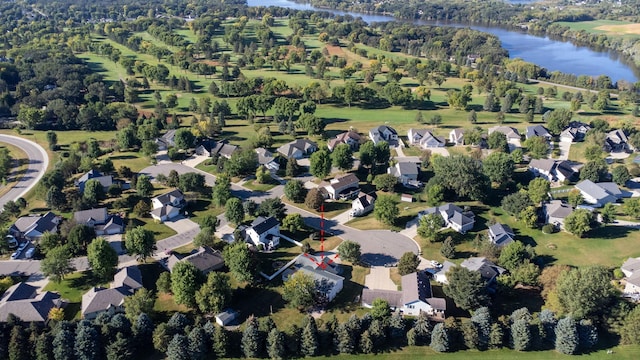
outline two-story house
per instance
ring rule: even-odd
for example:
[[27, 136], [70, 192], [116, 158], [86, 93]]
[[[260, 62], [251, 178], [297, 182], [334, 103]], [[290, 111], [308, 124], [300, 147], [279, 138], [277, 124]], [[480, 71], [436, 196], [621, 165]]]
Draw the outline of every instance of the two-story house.
[[265, 249], [274, 249], [278, 247], [281, 235], [280, 236], [279, 221], [273, 217], [267, 217], [267, 218], [260, 216], [251, 223], [251, 226], [245, 229], [245, 240], [250, 243], [256, 246], [262, 245]]
[[381, 125], [370, 130], [369, 133], [369, 137], [375, 145], [382, 141], [386, 141], [390, 145], [394, 145], [398, 143], [398, 135], [396, 130], [389, 126], [385, 125]]

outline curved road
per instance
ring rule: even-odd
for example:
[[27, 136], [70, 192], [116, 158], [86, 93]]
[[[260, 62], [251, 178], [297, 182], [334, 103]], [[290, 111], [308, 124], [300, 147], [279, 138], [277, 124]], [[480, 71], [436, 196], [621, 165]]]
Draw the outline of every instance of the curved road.
[[28, 168], [15, 185], [4, 195], [0, 199], [0, 210], [1, 212], [6, 202], [17, 199], [23, 196], [37, 184], [43, 176], [48, 166], [49, 160], [48, 155], [44, 148], [32, 141], [22, 138], [10, 135], [0, 134], [0, 143], [6, 143], [17, 147], [24, 151], [27, 155], [29, 160]]

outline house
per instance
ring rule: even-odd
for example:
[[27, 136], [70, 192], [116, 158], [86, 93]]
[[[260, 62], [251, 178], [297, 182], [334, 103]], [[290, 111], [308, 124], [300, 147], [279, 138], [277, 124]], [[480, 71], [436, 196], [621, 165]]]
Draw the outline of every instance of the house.
[[560, 141], [571, 142], [575, 142], [582, 141], [587, 133], [591, 128], [590, 126], [581, 122], [577, 121], [573, 121], [569, 123], [568, 127], [563, 130], [560, 135]]
[[542, 159], [532, 159], [529, 164], [529, 169], [536, 177], [540, 177], [552, 182], [576, 181], [579, 173], [571, 162], [564, 160]]
[[624, 131], [619, 129], [608, 132], [605, 141], [604, 150], [607, 152], [621, 152], [625, 151], [630, 150], [630, 146], [628, 143], [628, 138]]
[[329, 199], [335, 200], [353, 198], [359, 194], [359, 180], [354, 174], [350, 173], [345, 175], [337, 177], [331, 180], [329, 185], [324, 187], [328, 195]]
[[285, 270], [282, 275], [283, 281], [288, 281], [293, 274], [300, 271], [311, 277], [315, 282], [317, 290], [322, 293], [327, 302], [331, 302], [343, 288], [344, 281], [344, 277], [340, 276], [341, 268], [327, 257], [316, 256], [307, 254], [303, 254], [296, 258], [292, 268]]
[[433, 272], [433, 277], [436, 282], [443, 284], [448, 284], [448, 280], [446, 275], [447, 273], [451, 268], [456, 266], [455, 264], [449, 261], [445, 261], [442, 265], [443, 265], [440, 269], [436, 269], [434, 273]]
[[233, 154], [234, 153], [239, 150], [238, 146], [230, 144], [225, 141], [216, 141], [209, 139], [201, 141], [195, 149], [195, 153], [200, 156], [215, 157], [221, 156], [225, 158], [230, 159]]
[[305, 157], [318, 150], [318, 145], [314, 142], [307, 139], [298, 139], [289, 143], [282, 145], [277, 150], [280, 154], [287, 158], [301, 159], [301, 158]]
[[429, 130], [425, 129], [409, 129], [408, 136], [409, 144], [415, 146], [419, 146], [424, 149], [431, 148], [444, 147], [446, 144], [446, 140], [442, 137], [437, 137], [432, 134]]
[[531, 126], [527, 126], [525, 135], [526, 139], [527, 139], [538, 136], [539, 137], [544, 137], [547, 141], [551, 141], [552, 137], [552, 136], [549, 132], [544, 126], [540, 125], [533, 125]]
[[421, 184], [417, 181], [419, 173], [419, 167], [417, 163], [411, 162], [399, 162], [394, 166], [387, 168], [387, 173], [392, 175], [397, 178], [399, 182], [406, 186], [407, 185], [418, 186]]
[[49, 312], [54, 308], [61, 308], [64, 304], [59, 294], [47, 291], [37, 294], [38, 288], [23, 282], [21, 282], [8, 288], [0, 298], [0, 322], [6, 322], [10, 313], [19, 318], [24, 323], [29, 323], [34, 322], [39, 323], [43, 323], [47, 322]]
[[170, 205], [179, 208], [185, 205], [185, 200], [184, 195], [180, 189], [174, 189], [170, 191], [162, 194], [152, 199], [152, 208], [157, 209], [162, 207], [166, 205]]
[[500, 267], [484, 257], [470, 257], [462, 262], [460, 265], [461, 266], [475, 272], [479, 272], [482, 278], [486, 283], [488, 288], [490, 291], [495, 290], [495, 285], [497, 285], [496, 278], [500, 275], [506, 272], [506, 269]]
[[279, 223], [277, 219], [273, 217], [267, 217], [267, 218], [260, 216], [253, 221], [250, 227], [245, 230], [246, 235], [245, 240], [256, 246], [262, 245], [266, 249], [274, 249], [279, 245], [280, 235]]
[[83, 318], [89, 320], [95, 319], [101, 313], [106, 312], [112, 315], [118, 313], [124, 313], [124, 299], [128, 296], [132, 295], [135, 291], [143, 287], [141, 273], [137, 266], [130, 266], [122, 269], [114, 276], [114, 281], [111, 283], [110, 288], [94, 287], [92, 288], [82, 296], [82, 300], [81, 313]]
[[587, 179], [582, 181], [574, 186], [580, 191], [585, 202], [593, 205], [596, 207], [601, 207], [608, 203], [614, 203], [619, 199], [623, 197], [623, 195], [616, 183], [610, 182], [595, 183]]
[[167, 258], [167, 268], [171, 271], [176, 264], [181, 261], [185, 261], [192, 264], [205, 275], [213, 271], [221, 269], [224, 265], [224, 260], [221, 253], [207, 246], [202, 246], [192, 252], [192, 253], [186, 256], [174, 253]]
[[53, 233], [57, 233], [59, 223], [61, 219], [50, 211], [43, 215], [32, 214], [18, 218], [11, 226], [9, 229], [9, 234], [19, 239], [36, 240], [43, 236], [46, 232]]
[[573, 212], [573, 208], [569, 204], [565, 203], [560, 200], [553, 200], [543, 205], [543, 212], [545, 219], [545, 223], [553, 225], [560, 229], [564, 229], [564, 220], [567, 216]]
[[449, 227], [458, 232], [463, 234], [472, 229], [475, 223], [475, 215], [470, 211], [465, 211], [461, 208], [451, 203], [446, 204], [441, 206], [429, 208], [424, 210], [419, 213], [419, 217], [429, 214], [436, 213], [441, 215], [445, 223], [445, 227]]
[[456, 128], [456, 129], [451, 130], [449, 134], [449, 142], [455, 145], [464, 145], [464, 129], [460, 128]]
[[160, 137], [155, 139], [154, 141], [158, 146], [158, 150], [161, 151], [167, 150], [170, 146], [171, 147], [175, 146], [174, 138], [176, 130], [172, 129], [167, 131], [164, 135]]
[[97, 235], [106, 235], [119, 234], [123, 232], [125, 226], [122, 217], [118, 215], [112, 215], [107, 213], [107, 208], [92, 208], [92, 209], [80, 211], [74, 213], [74, 221], [78, 224], [83, 224], [94, 228]]
[[621, 267], [622, 272], [624, 273], [626, 282], [625, 288], [622, 293], [627, 296], [639, 298], [640, 296], [640, 258], [630, 258], [625, 261]]
[[391, 145], [393, 144], [397, 144], [398, 140], [398, 136], [397, 131], [389, 126], [385, 125], [382, 125], [377, 127], [370, 130], [369, 133], [369, 137], [375, 145], [381, 141], [385, 141]]
[[160, 222], [164, 222], [172, 219], [180, 215], [180, 208], [175, 207], [171, 205], [165, 205], [161, 207], [151, 210], [150, 214], [153, 219]]
[[271, 152], [263, 148], [256, 148], [255, 151], [258, 155], [258, 163], [263, 166], [270, 170], [275, 171], [279, 171], [280, 165], [274, 156]]
[[381, 298], [386, 300], [392, 308], [401, 310], [404, 315], [417, 316], [421, 313], [425, 313], [432, 321], [444, 321], [446, 308], [446, 299], [433, 297], [430, 281], [427, 275], [423, 272], [416, 272], [405, 275], [401, 277], [402, 291], [364, 289], [361, 297], [362, 305], [371, 309], [374, 299]]
[[503, 133], [506, 137], [508, 142], [511, 141], [515, 140], [520, 141], [521, 137], [517, 129], [513, 128], [514, 127], [502, 126], [495, 126], [488, 129], [488, 133], [489, 135], [493, 133], [494, 132], [498, 132]]
[[514, 241], [515, 235], [512, 229], [508, 225], [504, 225], [500, 223], [497, 223], [489, 227], [488, 233], [490, 241], [500, 248], [511, 243]]
[[104, 175], [96, 170], [91, 170], [86, 173], [73, 183], [78, 187], [80, 192], [83, 193], [86, 182], [93, 179], [99, 181], [105, 191], [114, 183], [112, 175]]
[[352, 209], [350, 215], [353, 216], [362, 216], [368, 213], [374, 209], [375, 199], [376, 201], [376, 196], [375, 192], [371, 194], [360, 194], [352, 203]]
[[215, 315], [215, 320], [218, 325], [222, 326], [226, 326], [234, 322], [238, 316], [239, 314], [235, 311], [231, 309], [225, 309], [220, 313]]
[[327, 141], [327, 147], [331, 152], [337, 145], [342, 144], [347, 144], [354, 152], [358, 149], [360, 145], [361, 137], [357, 132], [353, 130], [349, 130], [349, 131], [339, 134], [334, 138]]

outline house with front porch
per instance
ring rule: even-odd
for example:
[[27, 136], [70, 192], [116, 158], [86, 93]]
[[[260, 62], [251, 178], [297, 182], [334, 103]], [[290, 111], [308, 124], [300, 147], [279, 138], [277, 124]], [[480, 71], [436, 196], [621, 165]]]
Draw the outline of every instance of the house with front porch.
[[281, 236], [279, 226], [279, 221], [273, 217], [264, 217], [260, 216], [252, 222], [251, 226], [245, 229], [245, 240], [250, 243], [256, 246], [262, 246], [266, 249], [276, 249], [279, 245], [279, 241]]

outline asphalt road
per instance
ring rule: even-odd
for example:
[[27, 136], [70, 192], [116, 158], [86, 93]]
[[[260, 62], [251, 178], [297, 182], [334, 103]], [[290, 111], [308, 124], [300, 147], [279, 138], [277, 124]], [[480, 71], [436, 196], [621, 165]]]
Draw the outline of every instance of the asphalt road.
[[15, 185], [4, 195], [0, 199], [0, 211], [2, 211], [5, 203], [11, 200], [15, 200], [23, 196], [40, 181], [48, 166], [49, 159], [45, 150], [35, 142], [14, 136], [0, 134], [0, 143], [6, 143], [17, 147], [23, 150], [27, 155], [29, 159], [29, 164], [26, 171]]

